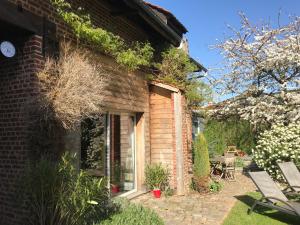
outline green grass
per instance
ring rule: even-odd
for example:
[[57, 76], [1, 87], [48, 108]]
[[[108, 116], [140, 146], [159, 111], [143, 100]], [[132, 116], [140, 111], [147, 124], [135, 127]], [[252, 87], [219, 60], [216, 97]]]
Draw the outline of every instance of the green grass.
[[261, 196], [258, 192], [253, 192], [247, 194], [243, 196], [239, 196], [237, 197], [239, 201], [237, 202], [225, 220], [223, 225], [281, 225], [285, 224], [300, 225], [300, 219], [296, 217], [283, 213], [260, 206], [257, 206], [253, 213], [250, 215], [247, 214], [247, 211], [253, 203], [255, 199], [259, 199]]

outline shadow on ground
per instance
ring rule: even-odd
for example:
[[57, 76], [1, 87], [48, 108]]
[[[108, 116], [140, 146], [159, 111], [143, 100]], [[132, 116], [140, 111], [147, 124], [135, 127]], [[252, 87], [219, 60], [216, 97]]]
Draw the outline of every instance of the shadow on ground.
[[[300, 219], [295, 216], [294, 216], [284, 213], [265, 207], [258, 205], [257, 205], [254, 210], [254, 212], [271, 218], [279, 221], [283, 223], [295, 225], [299, 225], [300, 223]], [[254, 198], [253, 196], [247, 195], [242, 195], [240, 196], [235, 196], [235, 198], [246, 205], [247, 205], [250, 209], [253, 204], [255, 200], [260, 199], [258, 198]], [[245, 212], [246, 214], [248, 213], [246, 212]]]

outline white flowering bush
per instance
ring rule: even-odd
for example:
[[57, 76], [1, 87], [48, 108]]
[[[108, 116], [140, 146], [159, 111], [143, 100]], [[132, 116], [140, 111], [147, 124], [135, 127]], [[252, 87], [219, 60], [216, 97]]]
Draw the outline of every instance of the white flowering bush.
[[277, 165], [277, 162], [288, 161], [292, 161], [296, 163], [299, 168], [300, 152], [300, 123], [291, 123], [286, 126], [282, 124], [278, 124], [273, 126], [270, 130], [267, 130], [261, 134], [258, 140], [256, 148], [253, 151], [253, 158], [259, 167], [267, 171], [273, 178], [277, 179], [281, 179], [281, 174]]

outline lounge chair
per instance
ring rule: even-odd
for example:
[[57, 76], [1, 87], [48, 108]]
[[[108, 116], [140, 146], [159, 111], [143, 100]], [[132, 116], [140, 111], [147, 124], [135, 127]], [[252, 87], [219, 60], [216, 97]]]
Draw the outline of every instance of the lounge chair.
[[278, 165], [283, 175], [289, 186], [288, 189], [295, 193], [300, 193], [300, 173], [296, 166], [293, 162], [281, 162], [283, 163], [278, 163]]
[[263, 196], [260, 200], [256, 200], [252, 206], [251, 209], [248, 210], [248, 214], [252, 214], [251, 213], [257, 205], [259, 205], [277, 210], [288, 214], [300, 217], [300, 203], [294, 202], [289, 201], [287, 198], [271, 178], [267, 173], [266, 171], [261, 171], [259, 172], [249, 172], [249, 174], [255, 184], [260, 192], [261, 192]]

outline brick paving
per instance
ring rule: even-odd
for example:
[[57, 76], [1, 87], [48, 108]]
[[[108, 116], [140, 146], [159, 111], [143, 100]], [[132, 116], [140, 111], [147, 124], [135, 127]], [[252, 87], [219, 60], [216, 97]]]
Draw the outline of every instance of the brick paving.
[[196, 225], [200, 224], [211, 225], [218, 225], [222, 223], [237, 200], [234, 196], [242, 195], [248, 192], [256, 190], [254, 185], [250, 179], [244, 175], [239, 174], [235, 182], [224, 182], [224, 187], [220, 193], [214, 194], [205, 194], [193, 193], [183, 196], [162, 197], [161, 199], [154, 199], [150, 193], [138, 197], [131, 201], [142, 204], [146, 207], [151, 208], [158, 213], [165, 222], [166, 225]]

